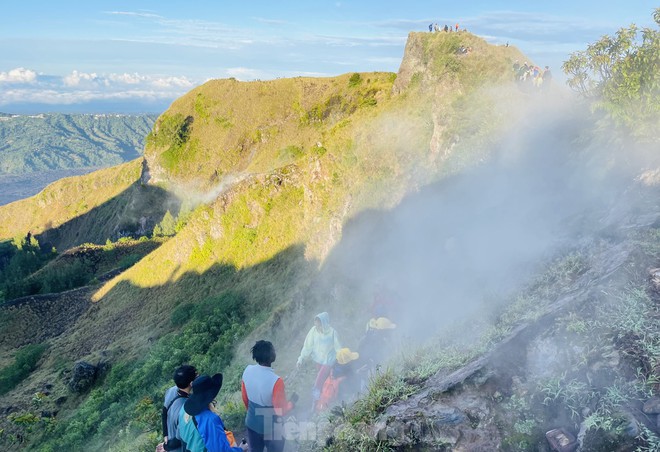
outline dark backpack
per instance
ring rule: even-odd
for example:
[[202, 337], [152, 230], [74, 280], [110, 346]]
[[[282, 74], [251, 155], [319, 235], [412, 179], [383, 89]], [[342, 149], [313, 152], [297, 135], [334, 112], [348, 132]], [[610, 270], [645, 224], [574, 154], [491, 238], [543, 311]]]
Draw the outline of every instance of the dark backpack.
[[[163, 446], [166, 451], [167, 451], [179, 448], [183, 445], [181, 441], [177, 438], [169, 438], [168, 436], [168, 442]], [[176, 400], [184, 397], [178, 394], [177, 394], [175, 398], [167, 405], [166, 410], [168, 413], [168, 417], [169, 415], [169, 411], [171, 407]]]

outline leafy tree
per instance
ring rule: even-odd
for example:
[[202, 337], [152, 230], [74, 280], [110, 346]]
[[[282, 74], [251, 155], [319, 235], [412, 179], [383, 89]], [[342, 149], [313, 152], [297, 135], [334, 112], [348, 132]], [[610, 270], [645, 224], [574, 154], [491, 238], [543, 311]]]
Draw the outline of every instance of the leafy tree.
[[6, 300], [37, 293], [41, 287], [25, 280], [27, 277], [41, 268], [46, 263], [55, 256], [55, 253], [42, 251], [38, 242], [30, 233], [27, 236], [15, 238], [11, 243], [4, 243], [0, 249], [0, 302]]
[[[642, 29], [640, 41], [637, 26], [633, 24], [626, 28], [621, 28], [614, 37], [606, 35], [596, 42], [588, 46], [586, 50], [573, 53], [561, 67], [568, 76], [568, 85], [583, 96], [595, 100], [595, 107], [608, 113], [617, 123], [630, 126], [640, 138], [654, 138], [659, 124], [660, 112], [660, 30], [648, 28]], [[660, 7], [652, 14], [656, 25], [660, 26]]]
[[175, 235], [177, 231], [176, 227], [177, 223], [169, 210], [167, 210], [163, 218], [159, 224], [154, 227], [153, 234], [155, 236], [171, 236]]

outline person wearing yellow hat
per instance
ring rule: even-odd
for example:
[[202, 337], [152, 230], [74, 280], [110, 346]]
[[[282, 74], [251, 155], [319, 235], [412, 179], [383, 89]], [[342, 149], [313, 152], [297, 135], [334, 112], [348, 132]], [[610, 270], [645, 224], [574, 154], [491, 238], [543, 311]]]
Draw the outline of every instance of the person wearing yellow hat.
[[353, 352], [348, 348], [341, 348], [336, 354], [336, 358], [339, 365], [345, 365], [352, 361], [359, 359], [359, 353]]
[[386, 317], [379, 317], [370, 319], [367, 325], [367, 331], [371, 330], [383, 330], [392, 329], [396, 328], [396, 324], [394, 324], [391, 320]]
[[367, 322], [365, 334], [360, 341], [358, 347], [358, 351], [367, 367], [372, 369], [383, 363], [387, 357], [387, 353], [392, 347], [392, 342], [393, 330], [395, 330], [397, 325], [388, 318], [383, 316], [372, 318]]
[[336, 361], [332, 368], [331, 372], [325, 381], [318, 401], [316, 402], [315, 411], [318, 412], [325, 410], [334, 402], [338, 402], [348, 400], [359, 388], [359, 383], [356, 378], [355, 365], [360, 357], [359, 353], [351, 351], [349, 348], [342, 348], [336, 352]]

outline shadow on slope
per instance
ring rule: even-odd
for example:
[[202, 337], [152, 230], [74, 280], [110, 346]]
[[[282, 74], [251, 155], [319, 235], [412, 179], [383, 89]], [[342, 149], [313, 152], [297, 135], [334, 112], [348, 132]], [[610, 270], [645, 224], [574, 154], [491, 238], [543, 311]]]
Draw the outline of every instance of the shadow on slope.
[[[400, 334], [424, 340], [460, 318], [481, 313], [492, 303], [515, 290], [558, 254], [566, 252], [601, 234], [616, 235], [617, 228], [637, 222], [653, 223], [658, 213], [654, 202], [656, 190], [634, 182], [642, 166], [635, 158], [635, 149], [615, 141], [585, 142], [578, 139], [591, 124], [575, 115], [548, 111], [536, 113], [540, 118], [523, 121], [522, 127], [503, 139], [489, 163], [421, 189], [390, 211], [370, 211], [359, 214], [345, 225], [342, 239], [324, 263], [318, 288], [328, 301], [318, 306], [319, 311], [328, 310], [334, 318], [349, 325], [348, 331], [361, 332], [371, 313], [366, 308], [385, 293], [389, 299], [385, 311], [399, 326]], [[652, 213], [644, 218], [646, 208]]]
[[42, 246], [48, 248], [52, 246], [59, 250], [65, 250], [84, 243], [104, 244], [108, 239], [114, 241], [123, 236], [130, 236], [137, 237], [148, 234], [163, 217], [166, 211], [178, 212], [180, 204], [177, 199], [162, 188], [148, 185], [143, 185], [137, 180], [129, 188], [98, 206], [79, 216], [74, 218], [59, 226], [53, 228], [47, 226], [44, 232], [36, 236]]
[[[301, 283], [310, 279], [305, 276], [314, 266], [305, 260], [303, 246], [292, 246], [265, 262], [240, 270], [228, 265], [217, 264], [202, 274], [188, 272], [176, 281], [159, 287], [140, 288], [124, 280], [113, 288], [110, 295], [96, 303], [90, 303], [88, 294], [88, 308], [71, 328], [52, 341], [46, 360], [23, 389], [22, 394], [39, 391], [45, 376], [52, 390], [40, 410], [75, 409], [76, 413], [68, 420], [63, 417], [56, 428], [57, 434], [48, 436], [59, 445], [84, 446], [94, 449], [108, 438], [116, 440], [119, 429], [155, 430], [159, 424], [154, 416], [142, 416], [146, 402], [149, 413], [157, 413], [164, 386], [171, 384], [171, 370], [183, 363], [194, 363], [200, 372], [212, 373], [221, 370], [225, 375], [225, 385], [231, 391], [238, 388], [239, 372], [229, 367], [237, 344], [249, 333], [262, 328], [262, 323], [297, 296]], [[66, 387], [70, 374], [68, 369], [74, 361], [83, 358], [92, 362], [100, 357], [112, 362], [112, 370], [90, 395], [84, 399], [71, 396]], [[7, 396], [1, 405], [13, 404], [12, 410], [31, 410], [29, 400], [19, 402]], [[57, 406], [55, 401], [63, 397], [72, 398], [67, 405]], [[60, 368], [58, 373], [44, 374], [45, 367]], [[16, 430], [16, 426], [3, 423], [8, 432]], [[51, 444], [47, 438], [42, 444], [47, 449]], [[117, 404], [118, 396], [127, 403]], [[100, 417], [104, 422], [91, 421]]]

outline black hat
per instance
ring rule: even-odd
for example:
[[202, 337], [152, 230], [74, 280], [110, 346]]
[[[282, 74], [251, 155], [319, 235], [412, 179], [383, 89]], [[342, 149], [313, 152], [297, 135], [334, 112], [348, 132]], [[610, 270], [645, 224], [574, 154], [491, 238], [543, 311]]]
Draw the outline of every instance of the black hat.
[[207, 409], [209, 404], [213, 401], [221, 389], [223, 378], [222, 373], [218, 373], [211, 377], [204, 375], [197, 377], [192, 383], [192, 393], [185, 403], [184, 408], [185, 412], [194, 416], [199, 414], [203, 411]]

